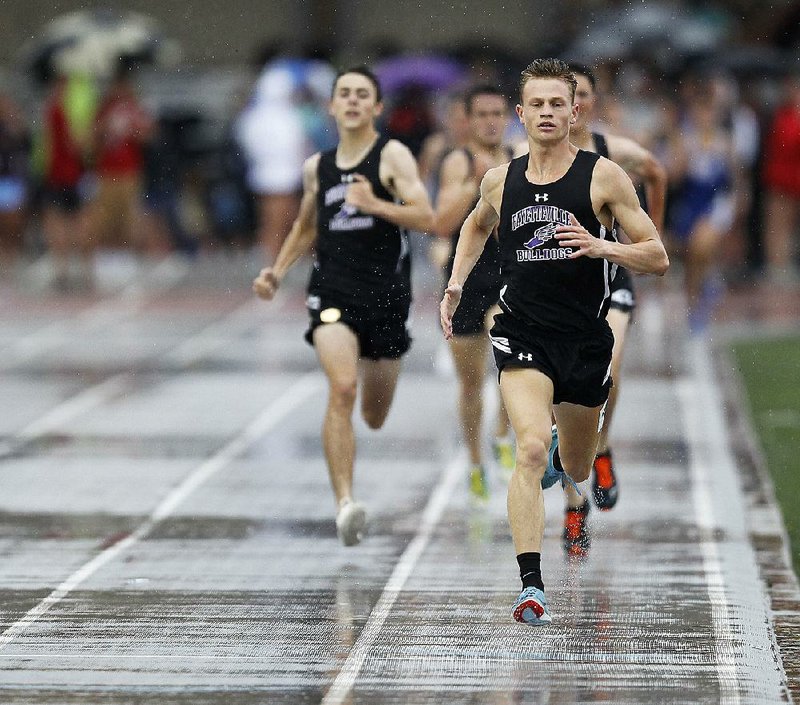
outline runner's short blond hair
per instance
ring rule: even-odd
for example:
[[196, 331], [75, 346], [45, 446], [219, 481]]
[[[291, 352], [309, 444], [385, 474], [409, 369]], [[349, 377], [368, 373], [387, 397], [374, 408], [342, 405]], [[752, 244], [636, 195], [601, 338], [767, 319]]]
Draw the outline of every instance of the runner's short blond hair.
[[567, 63], [558, 59], [552, 58], [540, 58], [531, 62], [520, 74], [519, 87], [520, 100], [521, 100], [523, 89], [529, 80], [537, 78], [553, 78], [563, 80], [569, 86], [571, 98], [574, 101], [577, 83], [574, 74]]

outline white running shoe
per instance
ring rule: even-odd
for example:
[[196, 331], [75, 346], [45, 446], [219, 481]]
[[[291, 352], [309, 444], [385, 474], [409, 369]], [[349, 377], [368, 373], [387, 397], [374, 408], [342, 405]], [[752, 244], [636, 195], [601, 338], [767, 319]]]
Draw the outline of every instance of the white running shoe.
[[366, 527], [366, 512], [364, 506], [357, 502], [350, 500], [341, 506], [336, 517], [336, 525], [338, 537], [345, 546], [352, 546], [358, 544], [362, 540], [364, 531]]

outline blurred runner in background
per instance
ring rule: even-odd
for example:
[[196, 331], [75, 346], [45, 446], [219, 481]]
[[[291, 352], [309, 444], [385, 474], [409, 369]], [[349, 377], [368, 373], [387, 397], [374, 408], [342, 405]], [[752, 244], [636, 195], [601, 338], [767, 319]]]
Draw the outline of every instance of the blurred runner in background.
[[[579, 108], [576, 121], [570, 131], [570, 140], [578, 148], [594, 152], [619, 164], [635, 182], [643, 186], [645, 206], [659, 233], [663, 231], [667, 180], [666, 171], [657, 159], [647, 150], [632, 140], [621, 136], [593, 132], [591, 127], [596, 99], [596, 82], [593, 72], [588, 67], [573, 63], [570, 67], [577, 82], [575, 101]], [[620, 390], [623, 355], [627, 331], [636, 303], [633, 275], [623, 267], [618, 267], [610, 285], [610, 303], [606, 318], [614, 335], [611, 372], [614, 383], [609, 393], [592, 474], [592, 494], [595, 504], [602, 510], [611, 510], [618, 500], [618, 486], [609, 439], [609, 432]], [[583, 556], [589, 548], [590, 538], [587, 523], [590, 502], [568, 485], [563, 538], [565, 548], [570, 555]]]
[[371, 429], [381, 428], [389, 412], [401, 367], [401, 359], [411, 345], [407, 322], [411, 300], [410, 257], [406, 229], [430, 230], [433, 215], [424, 185], [419, 178], [416, 162], [407, 147], [378, 133], [374, 124], [382, 109], [380, 85], [372, 72], [363, 66], [340, 72], [334, 83], [330, 109], [340, 136], [337, 148], [311, 156], [303, 166], [303, 194], [300, 211], [273, 266], [263, 269], [253, 283], [254, 290], [262, 299], [272, 299], [288, 269], [315, 244], [316, 260], [309, 285], [307, 305], [311, 322], [305, 339], [314, 346], [329, 385], [329, 397], [322, 433], [324, 450], [337, 507], [336, 526], [341, 542], [347, 546], [359, 543], [366, 528], [366, 508], [352, 497], [355, 442], [352, 415], [360, 383], [362, 416]]
[[[453, 335], [450, 347], [459, 384], [459, 411], [462, 433], [469, 452], [469, 489], [474, 498], [487, 499], [489, 491], [489, 482], [482, 451], [483, 386], [489, 349], [488, 333], [494, 314], [500, 312], [497, 303], [500, 287], [500, 268], [499, 251], [496, 239], [490, 237], [463, 291], [460, 307], [453, 320]], [[450, 277], [461, 226], [478, 201], [480, 184], [487, 170], [510, 161], [512, 149], [502, 143], [509, 112], [507, 99], [498, 88], [487, 84], [473, 87], [466, 92], [464, 102], [469, 129], [466, 146], [454, 149], [442, 160], [438, 181], [434, 234], [450, 243], [450, 251], [445, 271], [447, 281]], [[509, 420], [501, 401], [494, 429], [492, 445], [496, 459], [510, 476], [514, 466], [513, 442], [509, 434]]]

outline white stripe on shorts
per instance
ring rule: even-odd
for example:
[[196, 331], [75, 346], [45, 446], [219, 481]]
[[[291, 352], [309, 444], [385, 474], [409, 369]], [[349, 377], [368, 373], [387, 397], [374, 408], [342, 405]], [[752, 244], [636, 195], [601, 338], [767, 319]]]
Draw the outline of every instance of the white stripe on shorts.
[[491, 342], [493, 346], [504, 352], [511, 354], [511, 351], [508, 339], [503, 337], [496, 337], [490, 336]]

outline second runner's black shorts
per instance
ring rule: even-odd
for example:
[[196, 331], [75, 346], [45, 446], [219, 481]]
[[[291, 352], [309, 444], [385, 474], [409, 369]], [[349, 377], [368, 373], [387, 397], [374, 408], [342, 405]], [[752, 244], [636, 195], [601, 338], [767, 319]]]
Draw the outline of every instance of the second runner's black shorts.
[[327, 323], [341, 322], [348, 326], [355, 334], [358, 340], [360, 349], [360, 357], [372, 360], [387, 359], [398, 359], [409, 350], [412, 339], [408, 327], [409, 303], [399, 303], [395, 306], [388, 308], [365, 306], [342, 305], [339, 301], [327, 294], [310, 292], [307, 299], [307, 307], [310, 318], [309, 327], [304, 336], [306, 341], [313, 346], [313, 333], [316, 328]]
[[486, 313], [498, 303], [499, 287], [474, 287], [464, 286], [461, 299], [452, 321], [454, 336], [469, 336], [483, 333], [486, 325]]
[[614, 278], [610, 284], [610, 300], [609, 307], [620, 311], [624, 313], [631, 313], [634, 309], [636, 305], [635, 289], [633, 283], [633, 277], [629, 271], [622, 267], [618, 267]]

